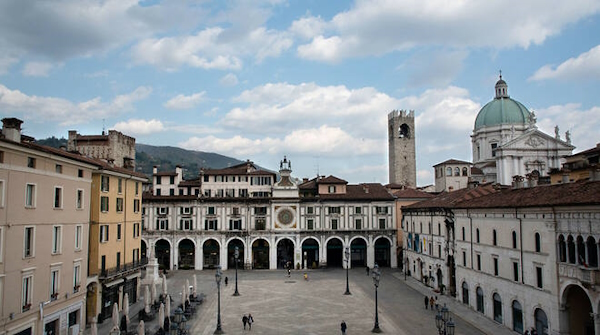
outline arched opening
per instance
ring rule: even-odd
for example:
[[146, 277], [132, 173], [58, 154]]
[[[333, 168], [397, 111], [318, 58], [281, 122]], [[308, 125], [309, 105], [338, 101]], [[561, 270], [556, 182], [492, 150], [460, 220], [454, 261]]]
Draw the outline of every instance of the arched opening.
[[535, 251], [537, 252], [541, 252], [541, 236], [540, 234], [536, 232], [534, 236], [535, 242]]
[[[571, 285], [565, 289], [563, 302], [569, 307], [564, 313], [568, 313], [569, 327], [569, 334], [595, 334], [595, 328], [593, 320], [590, 316], [593, 312], [591, 302], [585, 291], [580, 287], [576, 285]], [[536, 326], [539, 334], [543, 334], [538, 326], [538, 316], [536, 310]], [[548, 328], [547, 319], [540, 319], [542, 320], [546, 320], [545, 327]], [[544, 325], [541, 321], [540, 325]]]
[[462, 287], [462, 302], [465, 304], [469, 305], [469, 291], [468, 284], [465, 282], [463, 282]]
[[517, 301], [515, 299], [512, 304], [512, 325], [513, 323], [512, 329], [516, 332], [520, 334], [523, 332], [523, 315], [522, 308], [521, 304]]
[[462, 172], [462, 176], [468, 176], [468, 171], [467, 167], [463, 167]]
[[203, 269], [212, 269], [217, 267], [220, 263], [220, 246], [216, 240], [209, 239], [204, 242], [203, 247]]
[[577, 239], [577, 248], [578, 260], [578, 264], [583, 265], [584, 265], [585, 261], [585, 245], [582, 236], [578, 236]]
[[327, 244], [327, 267], [342, 267], [343, 263], [343, 246], [341, 240], [336, 238], [332, 238]]
[[145, 241], [143, 240], [141, 240], [140, 252], [141, 254], [141, 259], [143, 259], [147, 258], [147, 245]]
[[159, 264], [159, 269], [171, 269], [170, 258], [170, 246], [169, 242], [163, 239], [156, 241], [155, 246], [155, 255]]
[[178, 268], [184, 270], [191, 269], [195, 269], [195, 246], [193, 242], [189, 239], [184, 239], [179, 242], [179, 255]]
[[319, 264], [319, 246], [317, 240], [310, 238], [305, 240], [302, 244], [302, 256], [303, 268], [314, 268], [312, 269], [318, 268]]
[[411, 134], [410, 133], [410, 127], [406, 124], [402, 124], [399, 128], [399, 138], [410, 138]]
[[567, 251], [565, 239], [563, 235], [561, 235], [560, 234], [558, 243], [559, 251], [559, 261], [561, 262], [565, 262], [567, 261], [566, 256], [566, 249]]
[[484, 300], [483, 289], [482, 291], [481, 287], [477, 287], [476, 292], [476, 307], [478, 312], [485, 313], [484, 308]]
[[391, 248], [389, 240], [386, 238], [380, 238], [375, 241], [375, 262], [381, 267], [390, 267], [390, 250]]
[[587, 252], [588, 258], [587, 265], [590, 267], [594, 267], [594, 268], [598, 266], [598, 262], [597, 247], [595, 240], [593, 237], [588, 237], [586, 244], [587, 244]]
[[[548, 322], [546, 314], [543, 310], [538, 308], [539, 309], [536, 309], [534, 313], [535, 323], [535, 328], [538, 334], [548, 334]], [[585, 334], [580, 332], [579, 333], [575, 332], [574, 332], [570, 332], [573, 334]]]
[[269, 269], [269, 244], [266, 240], [262, 239], [256, 239], [252, 245], [252, 249], [253, 269]]
[[503, 316], [502, 311], [502, 303], [500, 295], [498, 293], [494, 293], [493, 296], [493, 317], [496, 322], [502, 323]]
[[366, 255], [367, 245], [365, 240], [361, 238], [355, 238], [351, 243], [351, 268], [358, 267], [367, 267], [367, 262]]
[[295, 248], [294, 244], [291, 240], [287, 238], [282, 238], [277, 244], [277, 268], [280, 269], [295, 268], [296, 264], [294, 264], [294, 248]]
[[93, 282], [87, 286], [86, 299], [86, 317], [87, 323], [91, 323], [92, 317], [96, 317], [98, 322], [99, 318], [99, 312], [97, 309], [99, 292], [99, 288], [97, 283]]
[[438, 268], [436, 273], [437, 285], [438, 289], [440, 289], [441, 293], [444, 294], [443, 279], [442, 269]]
[[567, 239], [568, 260], [569, 263], [574, 264], [576, 263], [575, 246], [574, 239], [572, 235], [569, 235]]
[[460, 169], [461, 168], [457, 167], [456, 166], [454, 176], [460, 176]]
[[244, 247], [243, 242], [237, 239], [234, 239], [229, 242], [227, 249], [228, 251], [228, 269], [235, 269], [236, 264], [235, 263], [235, 248], [237, 245], [238, 249], [238, 269], [242, 269], [243, 268], [244, 260], [245, 260], [244, 255]]

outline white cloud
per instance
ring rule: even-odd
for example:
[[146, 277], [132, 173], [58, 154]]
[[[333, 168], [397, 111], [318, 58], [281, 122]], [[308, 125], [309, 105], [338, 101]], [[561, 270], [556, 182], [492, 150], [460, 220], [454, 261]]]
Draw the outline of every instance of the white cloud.
[[300, 19], [293, 21], [289, 29], [290, 32], [299, 37], [305, 39], [309, 39], [323, 34], [327, 26], [327, 24], [321, 17], [307, 16]]
[[153, 133], [160, 132], [165, 130], [163, 123], [159, 120], [154, 119], [150, 120], [131, 119], [126, 121], [115, 124], [112, 129], [113, 129], [133, 135], [145, 135]]
[[586, 150], [596, 146], [596, 144], [600, 141], [597, 134], [600, 127], [600, 106], [594, 106], [588, 109], [582, 109], [580, 104], [576, 103], [561, 105], [555, 105], [545, 108], [535, 109], [538, 120], [537, 124], [540, 130], [548, 134], [553, 135], [555, 126], [559, 125], [561, 139], [566, 140], [565, 132], [570, 131], [572, 144], [577, 147], [576, 151]]
[[574, 58], [570, 58], [559, 65], [558, 66], [546, 65], [537, 70], [528, 80], [564, 79], [577, 80], [590, 79], [597, 80], [600, 76], [600, 44]]
[[30, 62], [26, 64], [25, 65], [23, 69], [23, 75], [27, 76], [42, 77], [46, 77], [48, 76], [50, 71], [53, 67], [54, 66], [50, 63], [46, 62]]
[[0, 75], [6, 74], [12, 65], [17, 63], [18, 59], [14, 57], [4, 56], [0, 56]]
[[12, 90], [3, 85], [0, 85], [0, 110], [5, 113], [13, 113], [22, 114], [25, 119], [41, 122], [57, 122], [62, 125], [71, 125], [89, 122], [91, 120], [96, 120], [120, 114], [133, 109], [134, 103], [147, 98], [151, 91], [151, 88], [145, 87], [139, 87], [130, 93], [116, 96], [111, 102], [104, 102], [98, 97], [78, 103], [74, 103], [66, 99], [53, 97], [43, 97], [32, 95], [28, 95], [18, 90]]
[[[454, 48], [473, 47], [507, 48], [516, 47], [528, 48], [532, 44], [542, 44], [548, 37], [558, 34], [566, 25], [591, 16], [600, 11], [600, 2], [592, 0], [577, 0], [566, 2], [559, 0], [536, 0], [508, 3], [502, 0], [482, 1], [475, 0], [455, 1], [436, 0], [430, 1], [411, 0], [405, 1], [375, 0], [357, 1], [350, 10], [337, 14], [331, 21], [324, 24], [328, 29], [323, 33], [317, 35], [308, 43], [298, 47], [299, 57], [330, 62], [340, 60], [347, 57], [357, 57], [369, 55], [378, 55], [419, 46], [442, 46]], [[308, 17], [302, 20], [312, 19]]]
[[220, 78], [219, 83], [223, 86], [236, 86], [238, 83], [238, 79], [236, 75], [232, 73], [228, 73], [228, 74]]
[[189, 109], [193, 108], [202, 102], [204, 98], [206, 91], [201, 92], [197, 93], [187, 96], [180, 94], [173, 98], [167, 101], [164, 105], [166, 108], [173, 109]]

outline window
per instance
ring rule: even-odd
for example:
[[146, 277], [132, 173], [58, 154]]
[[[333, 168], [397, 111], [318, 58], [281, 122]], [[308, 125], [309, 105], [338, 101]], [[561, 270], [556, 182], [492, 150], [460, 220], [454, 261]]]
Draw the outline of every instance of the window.
[[118, 212], [122, 212], [123, 210], [123, 198], [116, 198], [116, 211]]
[[134, 199], [133, 204], [133, 209], [134, 213], [139, 213], [140, 209], [140, 200], [138, 199]]
[[162, 215], [167, 215], [169, 211], [168, 212], [168, 207], [161, 207], [157, 208], [157, 214]]
[[161, 176], [157, 176], [156, 179], [156, 183], [157, 185], [161, 185]]
[[168, 219], [157, 219], [156, 224], [156, 230], [168, 230], [169, 228]]
[[388, 214], [388, 207], [384, 206], [377, 206], [376, 209], [377, 214]]
[[308, 207], [306, 207], [306, 213], [309, 214], [314, 214], [314, 207], [310, 206]]
[[28, 275], [23, 277], [22, 282], [22, 312], [26, 312], [27, 311], [31, 308], [32, 300], [33, 275]]
[[438, 245], [438, 256], [440, 259], [442, 255], [441, 252], [441, 245]]
[[118, 178], [118, 186], [117, 191], [118, 189], [118, 194], [122, 194], [122, 181], [124, 181], [120, 178]]
[[190, 207], [182, 207], [180, 208], [181, 214], [188, 215], [192, 214], [192, 208]]
[[333, 230], [337, 230], [338, 228], [338, 220], [336, 219], [331, 219], [331, 229]]
[[479, 254], [476, 255], [477, 265], [477, 270], [479, 270], [480, 272], [481, 268], [481, 255]]
[[192, 230], [193, 220], [188, 218], [189, 219], [181, 219], [180, 221], [180, 225], [179, 229], [182, 230]]
[[466, 253], [464, 250], [462, 253], [463, 258], [462, 256], [463, 260], [463, 266], [465, 266], [466, 268], [467, 264], [467, 260]]
[[116, 257], [116, 268], [119, 269], [120, 269], [121, 261], [121, 252], [117, 252]]
[[36, 158], [30, 157], [28, 157], [27, 166], [29, 168], [36, 168]]
[[514, 281], [518, 281], [519, 279], [519, 263], [517, 262], [513, 262], [513, 279]]
[[53, 208], [58, 209], [58, 208], [62, 208], [62, 187], [55, 187], [54, 190], [54, 197]]
[[255, 221], [255, 230], [265, 230], [266, 228], [266, 219], [264, 218], [256, 218]]
[[139, 194], [139, 182], [135, 182], [135, 195], [138, 196]]
[[541, 252], [541, 238], [540, 234], [536, 232], [535, 235], [535, 251], [537, 252]]
[[355, 219], [355, 229], [359, 230], [362, 229], [362, 220], [360, 219]]
[[52, 252], [53, 254], [57, 254], [61, 252], [62, 238], [62, 227], [60, 226], [54, 226], [53, 228], [52, 241]]
[[161, 189], [159, 188], [158, 187], [155, 191], [156, 195], [159, 196], [161, 195]]
[[478, 312], [484, 313], [484, 299], [483, 290], [480, 288], [482, 287], [477, 287], [476, 291], [477, 301], [477, 305], [476, 307]]
[[176, 195], [175, 194], [175, 190], [174, 189], [170, 189], [169, 191], [169, 195], [172, 196]]
[[538, 288], [543, 288], [543, 275], [542, 277], [543, 272], [542, 271], [542, 267], [536, 267], [536, 283]]
[[132, 257], [133, 261], [137, 263], [140, 259], [140, 249], [138, 248], [134, 249], [133, 248]]
[[101, 191], [104, 192], [109, 192], [109, 176], [101, 176]]
[[494, 275], [497, 276], [499, 275], [499, 267], [498, 258], [494, 257], [493, 259]]
[[55, 167], [55, 172], [59, 174], [62, 174], [63, 170], [63, 169], [62, 165], [58, 164], [56, 164]]
[[492, 233], [493, 237], [492, 235], [492, 241], [494, 246], [498, 245], [497, 244], [497, 233], [495, 229], [494, 229]]
[[559, 243], [558, 241], [559, 249], [559, 261], [562, 262], [566, 262], [566, 244], [564, 236], [562, 235], [563, 234], [559, 235]]
[[80, 189], [78, 189], [76, 193], [76, 209], [83, 209], [84, 199], [84, 191]]
[[133, 237], [136, 238], [140, 236], [140, 223], [134, 223], [133, 226]]
[[170, 185], [174, 185], [175, 183], [175, 176], [170, 176]]
[[523, 314], [521, 305], [518, 301], [514, 300], [512, 305], [512, 309], [513, 329], [514, 331], [520, 334], [523, 333]]
[[53, 269], [52, 271], [51, 269], [50, 286], [50, 300], [53, 301], [58, 299], [59, 285], [59, 280], [60, 278], [58, 269]]
[[205, 230], [217, 230], [217, 220], [215, 219], [209, 219], [205, 220]]
[[101, 196], [101, 212], [103, 212], [105, 213], [109, 211], [109, 197], [103, 196]]
[[[210, 215], [214, 215], [216, 214], [215, 207], [211, 206], [207, 208], [207, 214]], [[266, 212], [266, 207], [265, 210]]]
[[25, 227], [24, 234], [24, 254], [23, 254], [25, 258], [34, 256], [34, 250], [35, 242], [34, 227]]
[[231, 219], [229, 223], [230, 227], [230, 230], [241, 230], [242, 228], [242, 223], [241, 219]]
[[100, 242], [107, 242], [109, 239], [109, 225], [101, 225], [100, 228]]
[[462, 239], [463, 241], [467, 240], [465, 238], [465, 227], [462, 227]]
[[386, 219], [382, 218], [380, 218], [379, 221], [379, 229], [386, 229]]
[[355, 208], [355, 214], [362, 214], [362, 207], [358, 206], [356, 207]]
[[248, 197], [248, 190], [246, 189], [240, 189], [238, 190], [239, 194], [239, 197], [243, 197], [244, 198]]
[[80, 278], [81, 268], [80, 264], [75, 264], [73, 268], [73, 293], [75, 293], [79, 292], [80, 286]]
[[329, 209], [329, 214], [340, 214], [341, 212], [341, 210], [339, 206], [332, 206], [328, 207]]
[[468, 169], [467, 167], [463, 167], [462, 172], [462, 176], [468, 176]]
[[77, 225], [75, 228], [75, 250], [81, 250], [82, 246], [83, 227], [82, 225]]
[[312, 219], [307, 219], [307, 230], [314, 230], [314, 220]]
[[232, 215], [236, 215], [236, 216], [241, 214], [240, 208], [238, 207], [233, 207], [232, 210]]
[[476, 230], [476, 243], [480, 243], [480, 233], [478, 227]]
[[0, 151], [0, 163], [4, 163], [4, 151]]
[[451, 167], [447, 167], [446, 170], [446, 176], [452, 176], [452, 169]]
[[120, 224], [117, 224], [117, 240], [121, 240], [122, 236], [122, 224], [118, 223]]
[[501, 323], [502, 323], [502, 304], [500, 296], [498, 293], [494, 293], [493, 298], [493, 316], [495, 321]]
[[463, 282], [462, 287], [462, 301], [463, 303], [468, 305], [469, 303], [469, 293], [468, 284], [465, 282]]
[[454, 176], [460, 176], [460, 168], [458, 167], [455, 168]]
[[328, 185], [328, 192], [331, 193], [336, 193], [336, 186], [334, 186], [330, 185], [329, 187]]
[[514, 230], [512, 233], [512, 242], [513, 248], [517, 249], [517, 234]]
[[83, 169], [78, 169], [78, 176], [79, 178], [83, 178], [84, 177], [84, 173]]
[[26, 193], [25, 206], [31, 208], [35, 207], [36, 203], [36, 185], [32, 184], [27, 184], [26, 187]]
[[4, 197], [5, 199], [4, 192], [4, 181], [2, 180], [0, 180], [0, 207], [4, 207]]
[[496, 151], [498, 144], [496, 143], [491, 143], [491, 147], [492, 157], [495, 157], [496, 155]]

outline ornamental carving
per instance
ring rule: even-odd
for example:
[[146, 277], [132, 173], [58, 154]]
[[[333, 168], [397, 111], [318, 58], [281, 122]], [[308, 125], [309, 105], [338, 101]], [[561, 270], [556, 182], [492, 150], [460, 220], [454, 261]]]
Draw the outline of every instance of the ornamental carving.
[[525, 142], [525, 144], [531, 147], [536, 148], [545, 144], [545, 143], [541, 138], [534, 136], [530, 136]]

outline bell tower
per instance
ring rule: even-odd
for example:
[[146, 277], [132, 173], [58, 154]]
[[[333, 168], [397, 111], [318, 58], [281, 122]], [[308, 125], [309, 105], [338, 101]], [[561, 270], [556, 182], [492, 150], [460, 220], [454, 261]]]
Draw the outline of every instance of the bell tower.
[[388, 114], [388, 135], [389, 157], [389, 183], [403, 185], [410, 188], [416, 188], [416, 160], [415, 137], [415, 130], [414, 111], [399, 110], [394, 110]]

